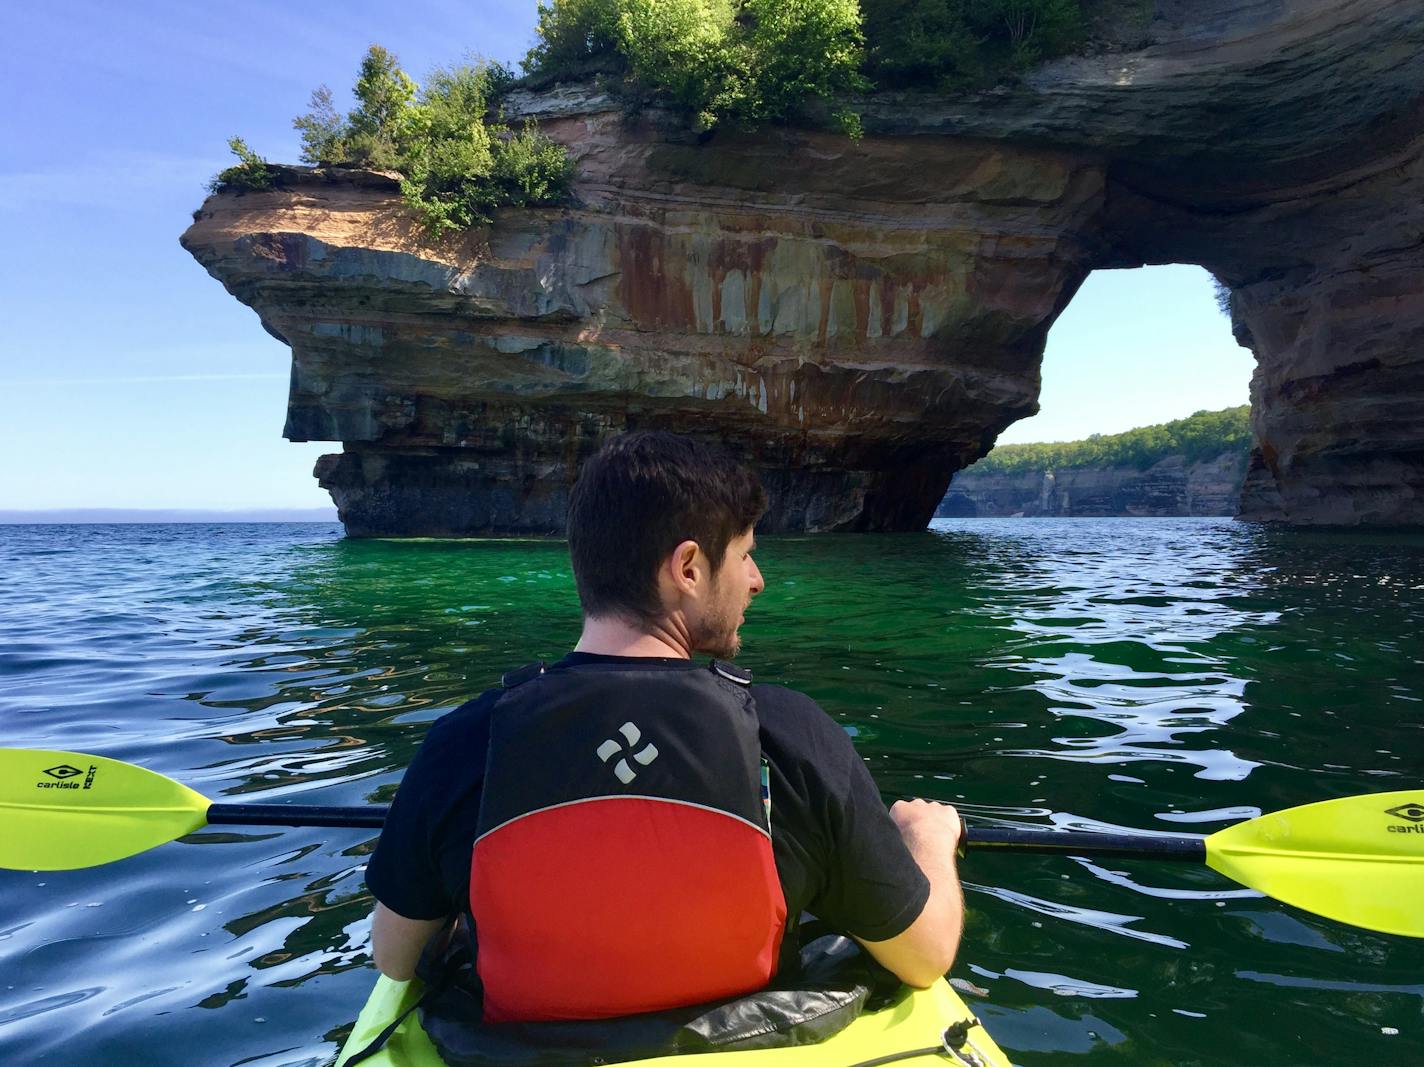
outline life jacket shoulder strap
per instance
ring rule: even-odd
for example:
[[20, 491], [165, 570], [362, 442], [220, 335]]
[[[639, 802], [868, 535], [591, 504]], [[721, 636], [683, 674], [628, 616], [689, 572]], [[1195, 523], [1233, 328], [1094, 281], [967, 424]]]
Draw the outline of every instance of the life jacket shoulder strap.
[[[501, 676], [501, 686], [505, 689], [513, 689], [547, 672], [547, 664], [541, 660], [532, 662], [514, 670], [506, 672]], [[753, 681], [752, 672], [730, 663], [714, 659], [709, 662], [708, 669], [718, 676], [741, 686], [750, 686]]]
[[544, 661], [540, 660], [532, 662], [514, 670], [504, 673], [501, 678], [501, 687], [507, 690], [515, 688], [545, 673], [547, 668]]

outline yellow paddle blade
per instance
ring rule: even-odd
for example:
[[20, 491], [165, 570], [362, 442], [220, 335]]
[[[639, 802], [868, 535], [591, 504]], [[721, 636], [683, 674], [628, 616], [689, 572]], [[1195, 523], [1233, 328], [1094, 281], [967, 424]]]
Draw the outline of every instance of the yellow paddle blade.
[[1208, 865], [1223, 874], [1272, 897], [1314, 913], [1371, 930], [1424, 938], [1424, 789], [1349, 797], [1310, 804], [1269, 814], [1217, 831], [1205, 839]]
[[160, 774], [113, 759], [62, 751], [0, 749], [0, 868], [19, 870], [63, 870], [101, 864], [136, 854], [203, 827], [209, 802], [205, 797]]

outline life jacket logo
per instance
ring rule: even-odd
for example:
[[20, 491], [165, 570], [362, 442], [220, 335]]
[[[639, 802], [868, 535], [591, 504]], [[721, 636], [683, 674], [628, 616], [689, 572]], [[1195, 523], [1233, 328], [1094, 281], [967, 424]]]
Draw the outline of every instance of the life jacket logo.
[[[599, 746], [595, 753], [605, 764], [616, 755], [627, 751], [635, 762], [642, 766], [650, 765], [659, 755], [656, 746], [650, 742], [636, 752], [631, 751], [641, 742], [641, 732], [635, 724], [630, 721], [625, 723], [618, 729], [625, 743], [621, 743], [615, 739], [608, 739]], [[614, 773], [623, 785], [631, 783], [637, 775], [625, 756], [621, 756], [613, 766]]]
[[36, 788], [81, 789], [81, 784], [75, 780], [81, 775], [85, 776], [82, 788], [87, 789], [92, 787], [97, 769], [97, 765], [91, 765], [87, 773], [82, 769], [69, 764], [62, 764], [44, 769], [42, 773], [53, 780], [47, 781], [42, 779], [36, 783]]
[[1406, 821], [1414, 825], [1390, 825], [1386, 827], [1389, 832], [1403, 833], [1424, 833], [1424, 803], [1415, 801], [1403, 804], [1390, 809], [1386, 809], [1385, 814]]

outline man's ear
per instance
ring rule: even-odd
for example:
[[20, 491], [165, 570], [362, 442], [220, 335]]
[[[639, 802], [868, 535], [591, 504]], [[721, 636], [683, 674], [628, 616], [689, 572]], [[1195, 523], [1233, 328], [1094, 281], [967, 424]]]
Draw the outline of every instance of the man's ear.
[[702, 554], [699, 545], [694, 540], [685, 540], [677, 545], [670, 555], [665, 566], [666, 573], [677, 595], [696, 596], [701, 576], [701, 568], [699, 561]]

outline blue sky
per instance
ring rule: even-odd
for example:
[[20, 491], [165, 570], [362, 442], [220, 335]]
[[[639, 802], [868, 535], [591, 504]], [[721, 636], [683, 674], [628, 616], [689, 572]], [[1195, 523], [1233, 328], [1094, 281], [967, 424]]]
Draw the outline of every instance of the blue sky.
[[[513, 63], [533, 41], [534, 0], [391, 4], [356, 0], [296, 5], [249, 0], [235, 8], [174, 2], [7, 4], [0, 23], [9, 47], [0, 83], [11, 107], [0, 130], [0, 224], [8, 236], [0, 267], [4, 329], [0, 336], [0, 456], [0, 509], [80, 507], [307, 508], [330, 504], [310, 474], [317, 455], [340, 449], [337, 443], [292, 444], [283, 440], [288, 350], [263, 332], [254, 314], [231, 298], [177, 243], [212, 174], [228, 164], [227, 138], [238, 133], [268, 159], [296, 161], [298, 140], [289, 123], [318, 84], [329, 84], [341, 100], [368, 45], [381, 42], [415, 76], [474, 52]], [[1091, 277], [1050, 335], [1040, 416], [1013, 426], [1001, 441], [1069, 439], [1245, 402], [1251, 362], [1213, 306], [1209, 278], [1196, 268], [1100, 272]]]

